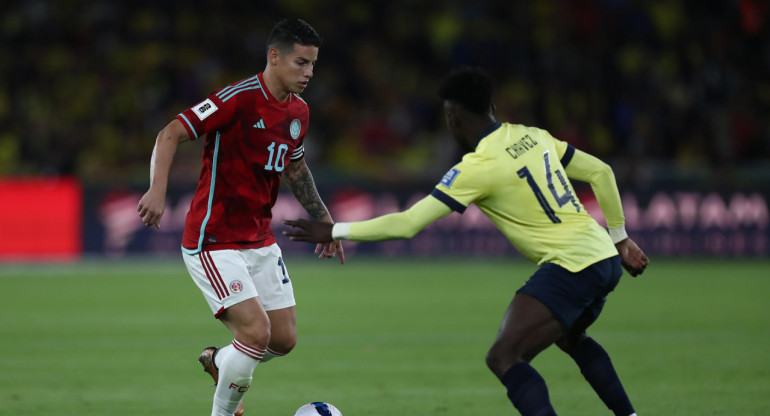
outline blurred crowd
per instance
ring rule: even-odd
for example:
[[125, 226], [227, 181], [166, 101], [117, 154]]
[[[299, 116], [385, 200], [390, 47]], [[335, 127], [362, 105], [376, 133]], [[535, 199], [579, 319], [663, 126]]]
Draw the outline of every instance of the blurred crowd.
[[[261, 71], [265, 65], [265, 42], [272, 25], [283, 17], [302, 17], [324, 37], [314, 77], [303, 96], [311, 107], [311, 123], [305, 147], [318, 181], [366, 182], [395, 187], [433, 182], [457, 159], [457, 151], [447, 134], [436, 92], [439, 80], [455, 65], [482, 65], [497, 81], [497, 119], [542, 127], [558, 137], [611, 162], [622, 181], [643, 182], [667, 176], [748, 180], [757, 175], [770, 178], [770, 8], [766, 0], [675, 0], [401, 1], [332, 1], [298, 0], [247, 2], [69, 0], [61, 1], [28, 0], [5, 5], [0, 16], [0, 175], [68, 174], [88, 182], [146, 184], [155, 136], [176, 114], [202, 100], [213, 90]], [[172, 174], [176, 182], [196, 182], [200, 164], [200, 144], [181, 145]]]

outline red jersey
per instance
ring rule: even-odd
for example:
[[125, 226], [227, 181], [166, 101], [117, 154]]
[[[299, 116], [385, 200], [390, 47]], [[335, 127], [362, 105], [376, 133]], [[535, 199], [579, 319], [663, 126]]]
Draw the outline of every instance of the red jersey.
[[309, 119], [308, 105], [297, 94], [290, 94], [286, 102], [278, 102], [267, 89], [261, 73], [211, 93], [205, 100], [177, 116], [193, 140], [205, 135], [201, 174], [186, 220], [182, 246], [184, 252], [194, 254], [203, 250], [258, 248], [275, 243], [275, 238], [270, 226], [272, 216], [271, 209], [276, 202], [282, 172], [289, 162], [304, 158], [303, 142]]

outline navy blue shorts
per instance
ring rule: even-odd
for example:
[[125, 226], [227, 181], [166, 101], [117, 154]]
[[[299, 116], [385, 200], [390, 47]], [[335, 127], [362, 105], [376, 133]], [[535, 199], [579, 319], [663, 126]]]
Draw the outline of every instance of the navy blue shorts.
[[583, 329], [587, 328], [598, 318], [605, 303], [606, 297], [616, 286], [622, 274], [621, 260], [619, 256], [614, 256], [595, 263], [576, 273], [573, 273], [562, 267], [553, 263], [544, 263], [517, 292], [529, 295], [537, 299], [547, 307], [567, 332], [577, 324]]

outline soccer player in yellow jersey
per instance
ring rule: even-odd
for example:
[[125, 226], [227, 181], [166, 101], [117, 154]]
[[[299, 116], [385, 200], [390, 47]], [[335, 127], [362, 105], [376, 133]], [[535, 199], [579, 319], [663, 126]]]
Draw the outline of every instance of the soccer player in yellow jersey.
[[[283, 232], [293, 240], [323, 243], [335, 240], [376, 241], [410, 238], [434, 221], [454, 211], [462, 213], [472, 202], [484, 212], [520, 252], [540, 266], [516, 293], [504, 317], [496, 340], [487, 354], [487, 365], [506, 387], [509, 399], [522, 415], [555, 415], [544, 380], [529, 363], [539, 353], [554, 343], [574, 359], [586, 379], [606, 405], [618, 416], [636, 415], [606, 351], [586, 334], [586, 330], [599, 316], [607, 296], [616, 286], [622, 274], [621, 264], [633, 277], [642, 274], [649, 262], [642, 250], [626, 235], [620, 197], [611, 168], [598, 159], [554, 138], [545, 130], [495, 121], [492, 99], [492, 80], [479, 68], [461, 68], [449, 74], [440, 87], [447, 124], [453, 135], [467, 153], [459, 163], [449, 170], [430, 194], [405, 211], [359, 222], [330, 224], [303, 220], [285, 221], [293, 229]], [[569, 178], [590, 183], [608, 223], [609, 232], [593, 220], [577, 198]]]

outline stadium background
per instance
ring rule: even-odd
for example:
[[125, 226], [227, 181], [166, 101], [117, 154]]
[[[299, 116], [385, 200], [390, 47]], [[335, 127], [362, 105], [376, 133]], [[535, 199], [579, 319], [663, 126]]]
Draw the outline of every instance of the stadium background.
[[[162, 230], [146, 230], [136, 216], [136, 204], [148, 185], [148, 162], [157, 132], [176, 114], [219, 87], [264, 69], [264, 40], [276, 19], [299, 16], [309, 21], [325, 39], [314, 78], [303, 97], [312, 107], [306, 154], [321, 191], [337, 220], [364, 218], [402, 208], [431, 189], [458, 154], [447, 134], [435, 94], [438, 80], [455, 64], [479, 64], [491, 72], [499, 87], [498, 118], [538, 126], [610, 162], [618, 177], [631, 235], [652, 255], [653, 264], [642, 278], [622, 281], [592, 333], [609, 351], [640, 414], [713, 415], [770, 415], [770, 315], [767, 308], [770, 182], [770, 9], [762, 0], [693, 1], [575, 0], [511, 1], [266, 1], [262, 2], [25, 0], [3, 6], [0, 19], [0, 282], [4, 295], [0, 310], [0, 415], [67, 415], [206, 414], [211, 405], [210, 381], [194, 360], [203, 345], [228, 343], [230, 334], [212, 319], [179, 259], [180, 230], [200, 168], [200, 143], [181, 145], [172, 172], [172, 184]], [[453, 214], [407, 242], [360, 245], [346, 243], [347, 265], [314, 259], [309, 246], [281, 240], [298, 299], [300, 342], [289, 359], [259, 367], [256, 389], [246, 397], [248, 414], [289, 415], [308, 400], [330, 400], [348, 416], [512, 414], [503, 390], [482, 363], [510, 296], [533, 271], [474, 208], [462, 215]], [[564, 354], [549, 349], [533, 363], [548, 381], [556, 411], [575, 416], [606, 414], [605, 409]], [[281, 195], [276, 219], [302, 215], [292, 198]], [[594, 215], [597, 207], [583, 186], [580, 197]]]
[[[768, 211], [770, 180], [770, 34], [767, 3], [753, 0], [701, 2], [621, 1], [445, 2], [437, 9], [431, 1], [322, 2], [294, 0], [281, 2], [196, 2], [24, 1], [4, 8], [0, 25], [3, 61], [0, 65], [0, 176], [4, 202], [0, 251], [6, 259], [33, 257], [75, 258], [84, 255], [175, 254], [185, 210], [198, 176], [201, 146], [197, 143], [181, 145], [172, 173], [169, 207], [162, 232], [144, 230], [132, 210], [148, 183], [148, 163], [156, 133], [179, 111], [198, 102], [214, 89], [264, 69], [264, 39], [277, 19], [294, 15], [307, 19], [325, 37], [314, 78], [304, 96], [311, 106], [311, 126], [307, 140], [308, 159], [322, 193], [338, 220], [353, 220], [399, 209], [429, 190], [459, 155], [447, 133], [435, 94], [438, 80], [453, 66], [468, 64], [484, 66], [498, 82], [497, 118], [540, 127], [612, 164], [623, 192], [631, 232], [652, 254], [681, 255], [764, 256], [770, 253]], [[376, 254], [514, 254], [490, 224], [473, 212], [461, 227], [455, 218], [431, 228], [416, 241], [359, 248]], [[282, 198], [276, 219], [301, 215], [291, 198]], [[49, 209], [69, 194], [71, 209]], [[580, 190], [588, 206], [595, 207], [589, 191]], [[284, 243], [286, 251], [298, 246]]]

